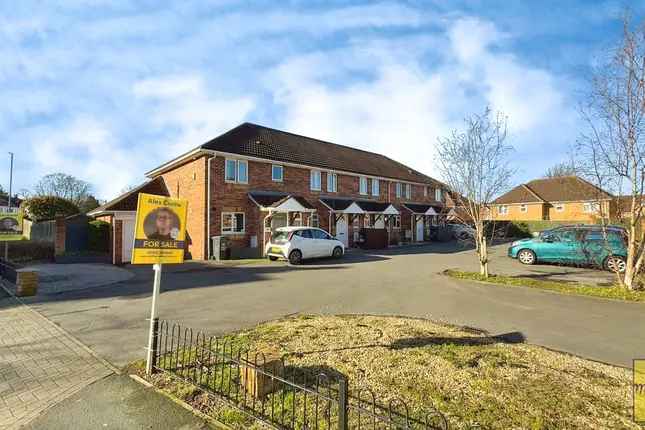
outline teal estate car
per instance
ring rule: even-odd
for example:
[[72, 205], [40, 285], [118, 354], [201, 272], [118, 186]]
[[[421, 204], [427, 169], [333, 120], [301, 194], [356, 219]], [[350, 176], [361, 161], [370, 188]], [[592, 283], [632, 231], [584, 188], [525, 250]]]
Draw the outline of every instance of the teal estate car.
[[530, 265], [539, 262], [548, 262], [579, 266], [584, 265], [600, 267], [606, 270], [624, 272], [627, 252], [626, 243], [627, 235], [625, 229], [621, 227], [611, 226], [604, 229], [597, 225], [577, 225], [575, 226], [565, 226], [543, 231], [533, 238], [514, 241], [508, 249], [508, 256], [517, 259], [524, 264]]

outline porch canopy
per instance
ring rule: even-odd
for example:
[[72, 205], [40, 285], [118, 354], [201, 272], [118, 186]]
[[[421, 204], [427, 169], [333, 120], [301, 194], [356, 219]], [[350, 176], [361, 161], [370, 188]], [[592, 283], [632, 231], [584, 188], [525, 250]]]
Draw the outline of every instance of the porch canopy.
[[334, 218], [334, 222], [336, 222], [344, 215], [348, 215], [351, 222], [356, 216], [363, 215], [367, 215], [388, 216], [399, 215], [399, 212], [392, 204], [380, 202], [339, 198], [322, 197], [319, 201], [330, 210]]
[[418, 204], [406, 203], [402, 205], [415, 215], [422, 215], [433, 216], [437, 215], [441, 212], [441, 208], [436, 208], [431, 205], [423, 204]]
[[250, 199], [259, 206], [262, 211], [279, 212], [287, 213], [292, 212], [311, 213], [316, 212], [316, 208], [303, 197], [298, 195], [266, 191], [253, 191], [248, 194]]

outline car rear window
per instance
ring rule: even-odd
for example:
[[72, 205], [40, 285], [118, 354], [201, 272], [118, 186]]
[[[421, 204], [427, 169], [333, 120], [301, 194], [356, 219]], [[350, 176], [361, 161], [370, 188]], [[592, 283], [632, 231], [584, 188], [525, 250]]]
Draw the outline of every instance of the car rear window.
[[310, 239], [312, 238], [312, 234], [311, 230], [305, 229], [303, 230], [297, 230], [294, 234], [301, 237], [306, 239]]
[[271, 242], [276, 243], [282, 243], [287, 241], [289, 234], [289, 232], [285, 231], [277, 231], [272, 234], [271, 238]]

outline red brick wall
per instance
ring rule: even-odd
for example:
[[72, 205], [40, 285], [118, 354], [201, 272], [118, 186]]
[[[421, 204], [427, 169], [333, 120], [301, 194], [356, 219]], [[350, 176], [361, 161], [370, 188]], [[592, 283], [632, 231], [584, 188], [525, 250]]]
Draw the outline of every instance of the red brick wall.
[[56, 218], [55, 223], [55, 255], [60, 255], [65, 253], [66, 229], [65, 218]]
[[[195, 259], [206, 259], [207, 236], [221, 235], [221, 212], [243, 212], [245, 216], [245, 233], [238, 235], [228, 235], [235, 245], [245, 247], [250, 246], [251, 237], [256, 235], [259, 248], [263, 245], [263, 223], [265, 215], [248, 197], [249, 191], [276, 191], [301, 195], [317, 208], [321, 228], [335, 233], [329, 224], [330, 219], [328, 209], [318, 201], [321, 196], [335, 196], [391, 202], [402, 212], [401, 203], [407, 201], [421, 203], [434, 203], [434, 190], [430, 189], [427, 196], [424, 195], [424, 186], [412, 184], [412, 194], [409, 200], [405, 198], [405, 186], [402, 187], [402, 198], [396, 199], [395, 181], [379, 180], [379, 197], [371, 195], [372, 179], [368, 178], [368, 194], [359, 194], [359, 176], [337, 174], [337, 193], [327, 192], [327, 172], [321, 169], [321, 191], [310, 190], [310, 169], [287, 166], [283, 166], [283, 182], [274, 182], [271, 178], [272, 163], [248, 161], [248, 184], [227, 183], [224, 179], [224, 170], [225, 158], [220, 156], [213, 158], [211, 169], [211, 212], [210, 231], [206, 230], [207, 218], [207, 156], [202, 156], [161, 175], [171, 196], [189, 200], [187, 228], [189, 257]], [[402, 219], [402, 229], [411, 229], [409, 217], [404, 215]], [[353, 224], [349, 223], [348, 233], [351, 244], [353, 237]], [[361, 217], [360, 226], [364, 223]]]
[[206, 228], [206, 167], [207, 157], [203, 156], [194, 160], [188, 162], [168, 172], [162, 174], [163, 179], [171, 197], [179, 198], [188, 200], [187, 225], [186, 224], [187, 238], [187, 253], [186, 258], [200, 260], [206, 258], [206, 238], [205, 234]]
[[[317, 208], [320, 222], [320, 227], [335, 234], [334, 228], [329, 225], [330, 219], [328, 209], [318, 201], [321, 196], [335, 196], [391, 202], [402, 212], [401, 203], [408, 201], [413, 202], [434, 202], [434, 191], [430, 189], [427, 198], [424, 194], [424, 186], [412, 184], [412, 194], [409, 200], [405, 198], [405, 186], [402, 190], [402, 198], [396, 199], [395, 181], [379, 180], [379, 197], [371, 196], [372, 179], [368, 178], [368, 194], [359, 194], [359, 176], [337, 174], [337, 193], [327, 192], [327, 172], [321, 169], [321, 191], [310, 190], [310, 169], [287, 166], [283, 166], [283, 182], [274, 182], [271, 178], [272, 163], [248, 161], [249, 184], [238, 184], [224, 182], [224, 157], [217, 157], [212, 162], [211, 182], [212, 196], [211, 219], [211, 236], [221, 235], [221, 212], [245, 212], [245, 234], [227, 236], [238, 246], [250, 246], [250, 236], [257, 236], [258, 246], [262, 246], [262, 224], [265, 213], [261, 213], [258, 207], [248, 197], [249, 191], [276, 191], [301, 195]], [[410, 219], [402, 216], [402, 228], [410, 229]], [[349, 223], [348, 233], [351, 245], [353, 239], [353, 223]], [[359, 226], [364, 224], [361, 216]]]

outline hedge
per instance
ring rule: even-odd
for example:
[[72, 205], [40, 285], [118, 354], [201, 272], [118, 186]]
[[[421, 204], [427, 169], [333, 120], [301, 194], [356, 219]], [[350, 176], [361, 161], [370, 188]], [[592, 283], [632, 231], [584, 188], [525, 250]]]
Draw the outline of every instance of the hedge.
[[109, 253], [110, 243], [110, 224], [104, 221], [96, 220], [88, 223], [88, 250], [91, 251], [105, 253]]
[[[53, 261], [55, 252], [53, 243], [49, 242], [23, 240], [21, 241], [13, 241], [7, 242], [9, 245], [9, 260], [12, 262], [22, 263], [36, 261]], [[5, 248], [3, 244], [2, 249]]]
[[500, 221], [488, 222], [486, 227], [488, 232], [491, 232], [494, 226], [495, 232], [504, 231], [506, 237], [517, 237], [515, 238], [531, 237], [533, 233], [554, 228], [559, 226], [575, 224], [575, 222], [567, 221], [554, 221], [543, 220], [539, 221]]

